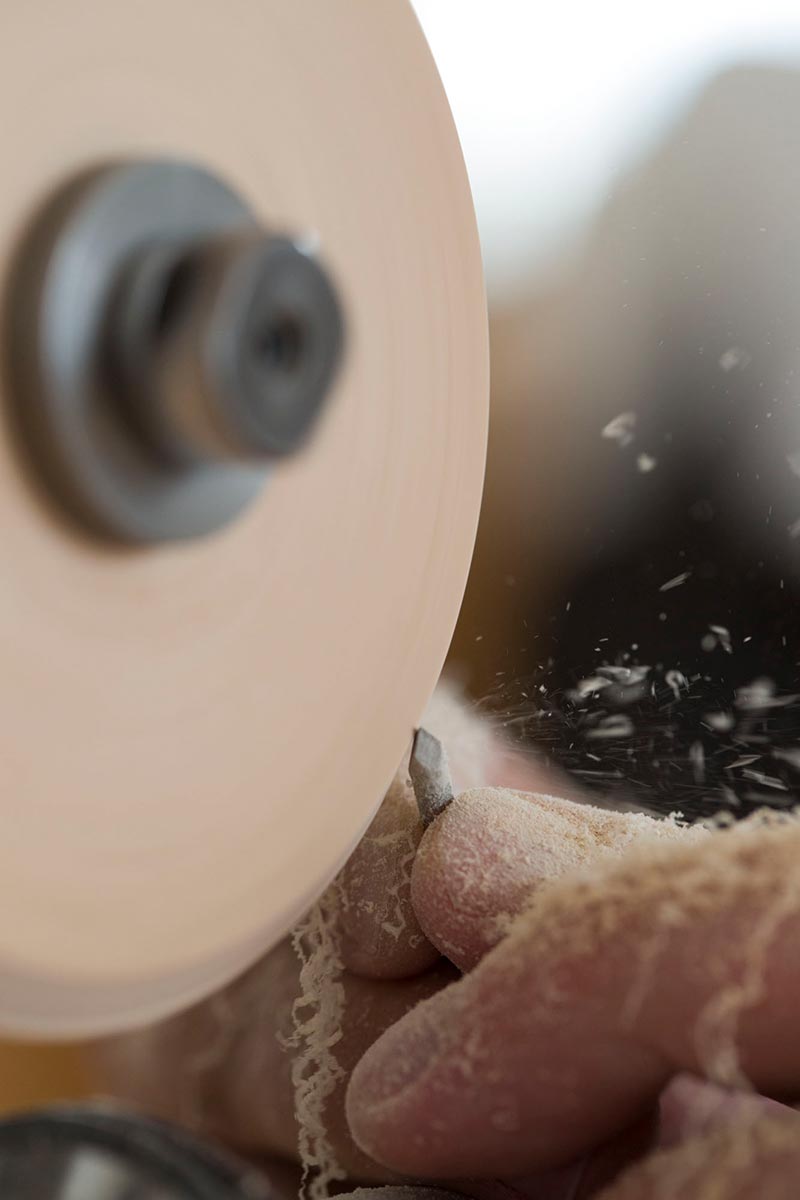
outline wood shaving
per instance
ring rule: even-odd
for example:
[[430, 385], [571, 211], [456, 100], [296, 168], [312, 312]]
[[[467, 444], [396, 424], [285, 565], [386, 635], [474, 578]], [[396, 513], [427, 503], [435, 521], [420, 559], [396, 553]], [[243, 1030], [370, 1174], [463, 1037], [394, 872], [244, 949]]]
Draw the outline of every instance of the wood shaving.
[[604, 426], [601, 432], [601, 436], [606, 439], [615, 441], [621, 449], [631, 444], [634, 439], [634, 432], [637, 420], [636, 412], [627, 411], [618, 414]]
[[671, 590], [683, 584], [692, 576], [692, 570], [687, 570], [671, 578], [661, 585], [658, 590], [663, 593]]
[[341, 902], [340, 888], [335, 881], [293, 931], [291, 941], [300, 962], [300, 994], [292, 1006], [293, 1031], [283, 1044], [297, 1051], [293, 1059], [291, 1073], [298, 1126], [298, 1148], [302, 1172], [300, 1195], [308, 1200], [328, 1200], [331, 1184], [346, 1179], [346, 1173], [338, 1163], [326, 1126], [325, 1111], [328, 1100], [345, 1075], [333, 1050], [341, 1038], [345, 999], [337, 925]]

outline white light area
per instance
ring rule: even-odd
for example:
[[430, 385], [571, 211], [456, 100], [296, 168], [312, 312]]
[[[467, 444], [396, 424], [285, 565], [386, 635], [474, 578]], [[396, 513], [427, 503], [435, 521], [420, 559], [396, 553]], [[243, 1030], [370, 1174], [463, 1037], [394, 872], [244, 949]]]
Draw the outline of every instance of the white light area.
[[490, 294], [498, 300], [547, 270], [608, 194], [617, 173], [652, 142], [703, 82], [724, 66], [775, 59], [800, 63], [800, 0], [674, 0], [666, 5], [624, 0], [412, 0], [442, 76], [462, 142], [478, 215]]

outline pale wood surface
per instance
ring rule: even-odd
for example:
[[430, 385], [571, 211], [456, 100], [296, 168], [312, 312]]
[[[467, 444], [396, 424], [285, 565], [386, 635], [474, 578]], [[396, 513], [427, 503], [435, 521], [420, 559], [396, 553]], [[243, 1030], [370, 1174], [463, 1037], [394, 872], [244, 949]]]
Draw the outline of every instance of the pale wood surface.
[[406, 0], [292, 0], [193, 1], [33, 0], [16, 8], [0, 45], [0, 109], [25, 115], [0, 129], [4, 173], [0, 215], [0, 274], [4, 274], [35, 207], [77, 170], [111, 158], [177, 155], [209, 165], [238, 188], [270, 227], [314, 232], [343, 295], [348, 331], [347, 361], [336, 393], [309, 450], [275, 472], [258, 503], [226, 533], [194, 543], [140, 552], [110, 552], [71, 534], [29, 483], [12, 438], [0, 430], [0, 661], [3, 683], [0, 728], [0, 782], [8, 812], [0, 839], [0, 1028], [36, 1035], [94, 1033], [185, 1004], [239, 971], [287, 929], [342, 863], [378, 805], [434, 686], [453, 630], [472, 549], [482, 484], [487, 419], [488, 353], [481, 264], [470, 194], [452, 119], [429, 51]]

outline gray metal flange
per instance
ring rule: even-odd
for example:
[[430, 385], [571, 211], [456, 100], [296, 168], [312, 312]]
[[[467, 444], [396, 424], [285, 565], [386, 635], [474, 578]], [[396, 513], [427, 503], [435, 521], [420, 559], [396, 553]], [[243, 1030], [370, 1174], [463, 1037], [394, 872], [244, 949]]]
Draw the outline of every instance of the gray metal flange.
[[235, 518], [261, 491], [272, 463], [303, 445], [324, 405], [341, 356], [343, 329], [341, 310], [331, 282], [319, 262], [288, 238], [264, 233], [245, 202], [222, 181], [201, 167], [171, 160], [109, 166], [87, 174], [63, 188], [34, 223], [20, 251], [11, 284], [9, 355], [16, 417], [38, 477], [65, 508], [95, 533], [133, 544], [195, 537], [216, 531]]

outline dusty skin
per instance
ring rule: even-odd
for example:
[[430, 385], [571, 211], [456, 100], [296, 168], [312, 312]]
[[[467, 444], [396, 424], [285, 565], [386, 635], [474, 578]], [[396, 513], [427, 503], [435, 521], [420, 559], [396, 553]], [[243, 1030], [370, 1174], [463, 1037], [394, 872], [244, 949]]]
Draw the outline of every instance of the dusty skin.
[[[345, 995], [344, 1037], [334, 1049], [344, 1072], [325, 1109], [335, 1156], [356, 1183], [426, 1178], [482, 1198], [509, 1194], [498, 1178], [535, 1200], [631, 1200], [673, 1196], [688, 1200], [779, 1200], [795, 1194], [800, 1163], [800, 1117], [745, 1091], [748, 1086], [789, 1101], [800, 1093], [800, 1056], [795, 999], [800, 981], [800, 828], [792, 820], [708, 833], [517, 791], [473, 788], [423, 835], [404, 781], [399, 781], [344, 875], [341, 938]], [[276, 1035], [287, 1033], [298, 986], [296, 959], [284, 944], [236, 984], [188, 1014], [101, 1048], [107, 1088], [232, 1143], [249, 1154], [291, 1159], [297, 1146], [290, 1062]], [[711, 1079], [750, 1104], [746, 1112], [726, 1109], [732, 1093], [701, 1081]], [[440, 951], [467, 973], [460, 981]]]

